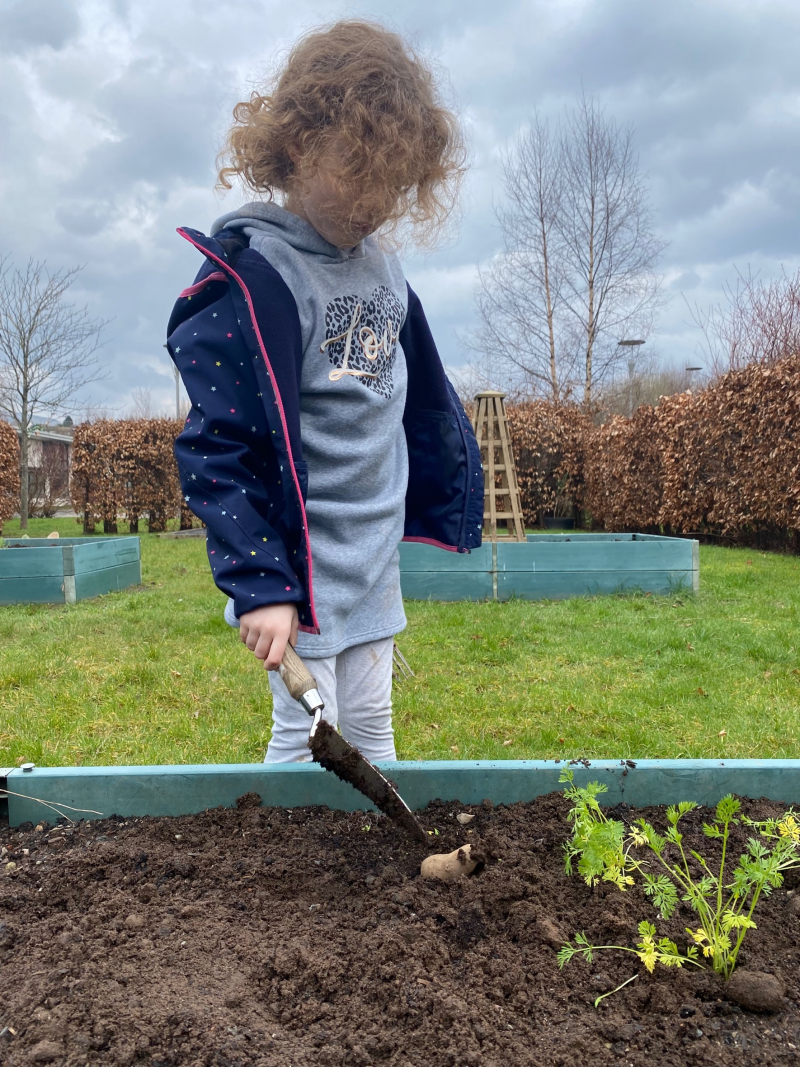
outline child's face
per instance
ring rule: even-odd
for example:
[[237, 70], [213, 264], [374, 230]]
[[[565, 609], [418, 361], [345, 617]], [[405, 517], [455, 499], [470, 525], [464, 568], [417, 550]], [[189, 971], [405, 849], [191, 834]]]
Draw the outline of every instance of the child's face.
[[351, 216], [352, 204], [352, 194], [343, 190], [335, 180], [338, 163], [335, 152], [331, 151], [319, 160], [313, 161], [295, 160], [295, 181], [286, 201], [286, 208], [308, 221], [325, 240], [339, 248], [350, 248], [380, 228], [390, 215], [392, 207], [380, 209], [373, 208]]

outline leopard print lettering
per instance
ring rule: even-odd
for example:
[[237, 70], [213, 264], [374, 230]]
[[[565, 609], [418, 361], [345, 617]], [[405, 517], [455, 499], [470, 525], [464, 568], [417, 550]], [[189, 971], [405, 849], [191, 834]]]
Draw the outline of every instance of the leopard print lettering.
[[378, 394], [388, 399], [393, 391], [393, 366], [398, 338], [404, 316], [404, 308], [397, 296], [385, 286], [378, 286], [366, 300], [353, 295], [338, 297], [328, 303], [325, 314], [326, 339], [320, 347], [322, 353], [326, 352], [334, 368], [329, 375], [331, 381], [337, 381], [346, 376], [353, 377]]

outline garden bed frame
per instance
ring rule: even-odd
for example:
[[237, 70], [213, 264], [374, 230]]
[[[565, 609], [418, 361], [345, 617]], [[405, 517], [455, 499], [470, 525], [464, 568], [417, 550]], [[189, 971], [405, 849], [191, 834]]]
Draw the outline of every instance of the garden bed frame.
[[699, 588], [699, 541], [636, 533], [566, 533], [528, 535], [526, 542], [487, 542], [469, 554], [442, 551], [433, 545], [409, 542], [400, 544], [401, 587], [404, 598], [441, 601], [531, 599], [557, 599], [638, 591], [655, 594], [674, 594], [679, 591], [697, 592]]
[[[119, 816], [171, 816], [195, 813], [218, 806], [233, 807], [237, 798], [252, 791], [260, 795], [265, 806], [289, 808], [322, 805], [334, 810], [353, 811], [371, 807], [360, 794], [314, 764], [237, 764], [228, 765], [192, 765], [0, 769], [0, 790], [8, 790], [8, 816], [11, 827], [24, 822], [53, 821], [56, 813], [37, 801], [92, 811], [63, 811], [73, 819]], [[600, 802], [613, 807], [621, 802], [638, 807], [691, 801], [711, 806], [727, 793], [800, 805], [800, 760], [762, 760], [520, 761], [427, 761], [378, 764], [392, 779], [411, 808], [421, 809], [434, 800], [459, 801], [469, 806], [487, 799], [498, 805], [526, 801], [562, 788], [557, 781], [563, 767], [571, 766], [578, 786], [597, 779], [609, 787]]]
[[0, 552], [0, 605], [20, 603], [50, 603], [67, 604], [141, 584], [141, 557], [139, 536], [116, 537], [36, 538], [9, 538]]

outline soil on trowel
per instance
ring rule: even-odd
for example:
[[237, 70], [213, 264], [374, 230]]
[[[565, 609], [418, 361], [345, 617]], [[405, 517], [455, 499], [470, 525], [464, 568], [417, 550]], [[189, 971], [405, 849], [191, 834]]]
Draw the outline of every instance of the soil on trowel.
[[[576, 960], [559, 972], [555, 953], [566, 939], [583, 929], [594, 943], [634, 945], [638, 920], [658, 918], [638, 889], [595, 888], [564, 872], [562, 847], [567, 831], [565, 801], [556, 795], [506, 807], [434, 804], [420, 816], [438, 853], [471, 843], [486, 860], [479, 874], [446, 884], [419, 877], [422, 854], [383, 816], [312, 809], [263, 809], [251, 794], [236, 808], [180, 818], [109, 819], [0, 832], [0, 1061], [4, 1065], [192, 1067], [383, 1067], [539, 1067], [543, 1065], [800, 1065], [798, 900], [789, 881], [756, 913], [758, 929], [749, 933], [741, 968], [771, 974], [780, 994], [771, 1014], [741, 1009], [710, 971], [658, 970], [651, 977], [629, 953], [599, 953], [592, 965]], [[684, 910], [659, 928], [685, 946], [691, 914]], [[707, 848], [698, 811], [686, 819], [688, 846]], [[761, 818], [780, 809], [765, 802], [745, 802], [748, 814]], [[636, 980], [595, 1008], [594, 1000], [636, 973]], [[454, 816], [464, 811], [476, 817], [463, 827]], [[663, 823], [663, 810], [650, 810], [647, 817]]]

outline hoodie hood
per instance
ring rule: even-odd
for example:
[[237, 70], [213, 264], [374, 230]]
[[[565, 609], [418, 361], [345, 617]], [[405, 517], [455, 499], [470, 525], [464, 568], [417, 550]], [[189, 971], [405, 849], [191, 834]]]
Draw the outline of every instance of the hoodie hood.
[[211, 229], [211, 237], [224, 229], [242, 232], [252, 240], [261, 237], [277, 238], [297, 250], [318, 256], [327, 261], [338, 262], [361, 258], [366, 254], [363, 241], [353, 248], [341, 249], [325, 240], [310, 223], [273, 202], [262, 202], [256, 201], [223, 215], [214, 222]]

